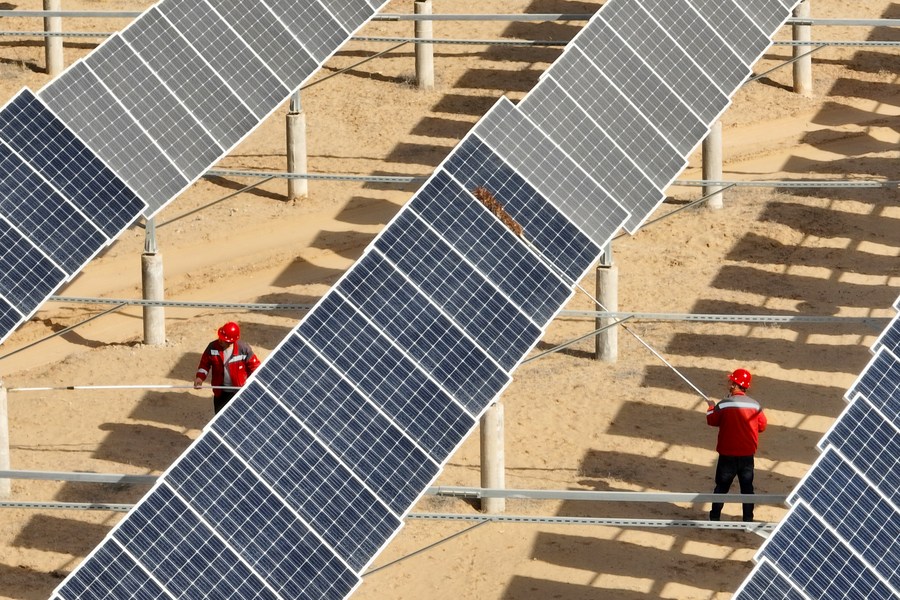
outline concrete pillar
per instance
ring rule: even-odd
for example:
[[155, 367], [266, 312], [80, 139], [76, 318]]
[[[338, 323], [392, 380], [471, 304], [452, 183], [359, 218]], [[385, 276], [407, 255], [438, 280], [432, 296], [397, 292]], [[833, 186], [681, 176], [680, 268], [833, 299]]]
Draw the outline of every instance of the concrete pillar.
[[[416, 67], [416, 78], [419, 89], [430, 90], [435, 88], [434, 67], [434, 55], [433, 44], [415, 43]], [[415, 20], [415, 39], [434, 39], [433, 28], [433, 20]], [[414, 9], [415, 14], [433, 15], [432, 0], [415, 0]]]
[[[795, 93], [807, 96], [813, 96], [812, 73], [812, 58], [810, 54], [793, 62], [793, 85]], [[811, 41], [811, 25], [792, 25], [793, 40], [797, 42], [806, 42]], [[794, 17], [808, 20], [811, 16], [810, 0], [803, 0], [794, 10]], [[794, 58], [802, 55], [811, 51], [812, 47], [808, 45], [792, 45]]]
[[[493, 403], [482, 416], [480, 424], [481, 448], [481, 487], [488, 488], [505, 489], [504, 420], [504, 409], [501, 403]], [[481, 503], [482, 512], [493, 514], [502, 513], [505, 509], [505, 498], [482, 498]]]
[[[292, 100], [290, 110], [286, 117], [287, 172], [292, 173], [308, 173], [307, 141], [306, 134], [306, 116], [301, 107], [298, 92]], [[308, 197], [308, 179], [288, 179], [288, 200], [297, 200]]]
[[[54, 77], [60, 74], [64, 69], [63, 44], [63, 37], [58, 36], [47, 36], [45, 39], [45, 46], [46, 64], [47, 72], [50, 77]], [[44, 28], [45, 32], [62, 32], [62, 17], [44, 17]], [[61, 11], [61, 0], [43, 0], [43, 9], [46, 11]]]
[[[8, 395], [7, 390], [3, 384], [2, 380], [0, 380], [0, 471], [6, 471], [10, 470], [10, 449], [8, 419]], [[11, 495], [11, 480], [0, 478], [0, 499], [8, 499]]]
[[[143, 300], [164, 300], [164, 281], [162, 256], [158, 251], [155, 232], [155, 220], [151, 218], [146, 221], [145, 247], [141, 259], [142, 271]], [[144, 343], [148, 345], [164, 345], [166, 340], [165, 325], [165, 309], [161, 306], [143, 306]]]
[[[721, 181], [723, 176], [723, 138], [721, 121], [716, 121], [702, 144], [702, 176], [703, 180]], [[714, 209], [723, 209], [723, 194], [721, 185], [704, 185], [702, 194], [709, 197], [706, 202], [707, 207]]]
[[[600, 304], [609, 312], [618, 312], [618, 267], [614, 265], [601, 265], [596, 268], [596, 296]], [[595, 337], [595, 359], [611, 363], [617, 362], [618, 348], [618, 327], [609, 327]], [[599, 318], [595, 320], [597, 330], [606, 327], [616, 320], [612, 318]], [[604, 309], [598, 307], [598, 311]]]

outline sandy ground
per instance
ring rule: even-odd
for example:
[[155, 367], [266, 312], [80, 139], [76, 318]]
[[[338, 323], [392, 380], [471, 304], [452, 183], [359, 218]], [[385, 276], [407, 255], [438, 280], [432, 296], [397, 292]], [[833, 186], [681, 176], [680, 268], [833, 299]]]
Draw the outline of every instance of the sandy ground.
[[[639, 312], [889, 317], [899, 284], [897, 189], [741, 187], [728, 191], [724, 210], [690, 209], [614, 242], [613, 254], [620, 271], [619, 308]], [[29, 386], [188, 385], [204, 345], [225, 320], [237, 319], [260, 356], [265, 358], [304, 312], [169, 308], [165, 347], [142, 345], [141, 309], [125, 308], [64, 332], [111, 306], [52, 301], [0, 348], [0, 372], [9, 391], [10, 458], [14, 469], [149, 474], [162, 472], [198, 434], [213, 413], [209, 392], [182, 389], [15, 392]], [[473, 526], [472, 522], [411, 520], [378, 559], [354, 597], [366, 599], [727, 598], [747, 575], [762, 538], [749, 532], [508, 523]], [[704, 492], [712, 490], [715, 431], [705, 425], [702, 399], [629, 333], [620, 331], [618, 363], [595, 362], [590, 339], [523, 365], [505, 394], [507, 484], [510, 488]], [[276, 180], [235, 196], [251, 179], [203, 178], [163, 211], [157, 220], [168, 298], [189, 301], [312, 303], [334, 282], [415, 190], [414, 186], [312, 181], [308, 200], [287, 202], [285, 182]], [[558, 54], [558, 48], [437, 46], [437, 89], [427, 92], [415, 89], [412, 46], [366, 61], [393, 44], [350, 42], [301, 94], [308, 122], [311, 173], [427, 175], [501, 94], [519, 100]], [[724, 118], [726, 179], [900, 179], [896, 48], [827, 48], [814, 55], [815, 96], [805, 99], [791, 92], [791, 67], [776, 70], [742, 89]], [[818, 455], [814, 445], [845, 405], [841, 397], [869, 358], [868, 348], [884, 322], [784, 325], [697, 323], [639, 320], [628, 326], [706, 394], [720, 396], [726, 372], [740, 366], [755, 373], [753, 390], [771, 419], [757, 461], [757, 491], [786, 495]], [[0, 521], [0, 597], [19, 600], [45, 599], [122, 515], [112, 512], [4, 509]], [[70, 297], [139, 298], [144, 230], [136, 224], [59, 294]], [[508, 514], [663, 519], [703, 519], [707, 506], [510, 500]], [[14, 480], [12, 501], [135, 502], [144, 487]], [[37, 90], [45, 83], [42, 46], [36, 41], [7, 37], [0, 40], [0, 97], [7, 98], [24, 86]], [[284, 107], [218, 165], [223, 168], [284, 170]], [[435, 35], [451, 38], [515, 38], [567, 40], [578, 28], [572, 23], [441, 22]], [[814, 0], [814, 17], [898, 18], [898, 5], [884, 0], [859, 0], [851, 11], [839, 0]], [[454, 454], [437, 484], [479, 486], [479, 448], [476, 434]], [[494, 0], [490, 13], [586, 13], [597, 9], [594, 2]], [[534, 356], [592, 330], [592, 321], [559, 317], [533, 352]], [[817, 40], [897, 40], [896, 31], [829, 26], [813, 33]], [[65, 9], [137, 10], [151, 4], [140, 0], [65, 0]], [[476, 512], [463, 500], [426, 498], [413, 512]], [[658, 217], [700, 196], [699, 187], [673, 187]], [[484, 13], [482, 2], [434, 0], [434, 12]], [[66, 22], [71, 31], [113, 31], [126, 22], [94, 19]], [[411, 23], [373, 23], [364, 30], [367, 35], [411, 36]], [[790, 57], [790, 48], [776, 45], [755, 68], [763, 74]], [[588, 276], [569, 308], [590, 310], [594, 281]], [[95, 39], [67, 40], [68, 64], [94, 47]], [[1, 30], [38, 30], [38, 20], [3, 19]], [[774, 522], [785, 512], [782, 506], [759, 506], [757, 518]], [[3, 9], [40, 9], [39, 0], [0, 4]], [[397, 1], [386, 12], [410, 12], [412, 3]], [[683, 179], [700, 178], [697, 156]], [[739, 507], [726, 507], [726, 519], [738, 519]]]

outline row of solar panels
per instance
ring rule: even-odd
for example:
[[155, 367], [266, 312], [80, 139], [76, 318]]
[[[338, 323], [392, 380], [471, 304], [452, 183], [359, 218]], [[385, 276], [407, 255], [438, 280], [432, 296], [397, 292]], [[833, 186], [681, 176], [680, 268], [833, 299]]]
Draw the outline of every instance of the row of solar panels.
[[351, 268], [268, 358], [252, 379], [138, 505], [55, 591], [58, 599], [146, 597], [344, 598], [360, 583], [360, 575], [401, 527], [403, 518], [510, 380], [513, 372], [621, 227], [636, 228], [663, 199], [663, 189], [686, 163], [686, 156], [702, 139], [790, 12], [787, 1], [609, 0], [518, 107], [502, 98], [461, 142]]
[[[900, 597], [900, 432], [900, 317], [898, 313], [872, 346], [874, 356], [845, 395], [849, 404], [818, 444], [822, 454], [788, 499], [790, 511], [756, 555], [757, 564], [734, 598], [741, 600], [763, 598], [770, 599], [823, 600], [841, 598], [892, 599]], [[894, 307], [900, 310], [900, 297]]]
[[0, 261], [0, 342], [35, 312], [43, 302], [139, 216], [151, 217], [248, 135], [384, 4], [362, 0], [266, 0], [164, 0], [43, 88], [36, 96], [25, 89], [0, 111]]

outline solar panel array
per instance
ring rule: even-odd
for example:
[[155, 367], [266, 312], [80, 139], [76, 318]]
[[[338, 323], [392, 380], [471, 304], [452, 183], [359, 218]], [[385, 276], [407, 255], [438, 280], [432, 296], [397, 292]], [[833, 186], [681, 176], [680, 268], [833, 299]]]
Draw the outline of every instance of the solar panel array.
[[25, 88], [0, 110], [0, 159], [3, 169], [0, 184], [0, 342], [35, 313], [41, 304], [139, 216], [151, 217], [197, 179], [264, 120], [386, 2], [382, 0], [163, 0], [35, 94]]
[[[756, 554], [757, 565], [735, 595], [735, 599], [778, 598], [798, 598], [817, 599], [848, 598], [900, 598], [900, 474], [900, 317], [898, 313], [872, 346], [873, 357], [845, 395], [848, 405], [818, 444], [822, 454], [788, 498], [789, 512]], [[769, 580], [778, 580], [778, 585], [768, 590]]]
[[[344, 598], [354, 590], [368, 565], [401, 527], [404, 517], [509, 382], [514, 371], [622, 226], [634, 232], [663, 199], [663, 189], [674, 179], [789, 14], [790, 6], [780, 1], [733, 2], [610, 0], [577, 36], [530, 94], [517, 106], [503, 97], [458, 145], [348, 271], [270, 355], [248, 383], [105, 540], [55, 591], [55, 599], [240, 597], [245, 598]], [[167, 157], [173, 190], [197, 174], [196, 150], [184, 144], [208, 144], [169, 136], [188, 115], [139, 104], [146, 91], [157, 85], [174, 92], [199, 129], [222, 149], [234, 142], [256, 115], [267, 112], [266, 94], [250, 85], [258, 101], [218, 96], [238, 84], [220, 85], [214, 71], [191, 56], [184, 41], [201, 18], [190, 16], [188, 3], [165, 0], [142, 20], [66, 76], [59, 89], [98, 84], [119, 108], [118, 114], [137, 112], [137, 129], [147, 134], [124, 140], [105, 136], [93, 111], [51, 85], [42, 96], [54, 111], [67, 116], [79, 134], [96, 142], [99, 153], [121, 169], [123, 178], [145, 195], [166, 197], [147, 162]], [[264, 3], [207, 0], [264, 62], [279, 60], [284, 43], [271, 36]], [[273, 72], [288, 90], [300, 81], [308, 60], [291, 52], [291, 59]], [[298, 14], [298, 31], [326, 45], [336, 39], [333, 29], [310, 26]], [[191, 61], [190, 74], [158, 75], [170, 61]], [[234, 52], [228, 40], [214, 45], [213, 53]], [[268, 7], [317, 5], [266, 0]], [[141, 74], [141, 61], [156, 77]]]

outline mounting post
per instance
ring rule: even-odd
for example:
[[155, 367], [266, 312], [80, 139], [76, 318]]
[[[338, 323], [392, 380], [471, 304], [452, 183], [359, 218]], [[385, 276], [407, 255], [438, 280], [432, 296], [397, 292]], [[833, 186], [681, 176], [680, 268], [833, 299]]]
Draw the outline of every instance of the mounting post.
[[[292, 173], [306, 173], [308, 167], [306, 129], [306, 116], [302, 109], [299, 90], [291, 97], [290, 108], [286, 118], [287, 172]], [[292, 201], [303, 198], [308, 196], [308, 179], [288, 178], [288, 200]]]
[[[813, 95], [811, 46], [805, 45], [794, 45], [793, 50], [793, 57], [797, 60], [793, 61], [793, 85], [795, 93], [808, 97]], [[792, 25], [793, 40], [797, 42], [807, 42], [811, 40], [811, 25]], [[793, 17], [800, 19], [809, 19], [811, 15], [811, 9], [810, 0], [803, 0], [794, 10]]]
[[[148, 300], [164, 300], [164, 286], [163, 263], [162, 255], [157, 251], [155, 220], [151, 218], [146, 220], [146, 228], [144, 252], [141, 256], [143, 299]], [[163, 346], [166, 340], [165, 323], [165, 309], [161, 306], [148, 306], [143, 306], [144, 343], [148, 345]]]
[[[721, 120], [717, 120], [712, 126], [709, 133], [702, 143], [702, 179], [709, 181], [721, 181], [723, 174], [723, 143], [722, 124]], [[721, 185], [704, 185], [702, 194], [708, 198], [706, 205], [713, 209], [723, 209], [723, 195]]]
[[[6, 471], [10, 470], [10, 452], [8, 418], [8, 395], [6, 387], [0, 379], [0, 471]], [[5, 499], [10, 497], [11, 493], [11, 479], [0, 478], [0, 499]]]
[[[481, 462], [481, 488], [505, 489], [504, 411], [503, 404], [496, 402], [489, 407], [480, 420]], [[505, 498], [490, 497], [481, 499], [481, 510], [486, 513], [493, 514], [502, 513], [505, 509]]]
[[[614, 312], [618, 311], [618, 267], [613, 263], [611, 243], [604, 248], [600, 262], [596, 268], [595, 295], [599, 304], [594, 310]], [[615, 319], [609, 318], [596, 318], [595, 323], [595, 328], [602, 331], [595, 337], [595, 360], [611, 363], [617, 362], [618, 352], [618, 327], [609, 327]]]
[[[416, 81], [419, 89], [430, 90], [435, 88], [434, 69], [434, 55], [433, 44], [427, 43], [415, 43], [416, 69]], [[418, 39], [433, 39], [433, 20], [415, 20], [414, 37]], [[432, 0], [416, 0], [414, 4], [414, 14], [433, 14]]]
[[[64, 68], [63, 45], [63, 37], [60, 35], [47, 35], [45, 39], [46, 69], [49, 76], [54, 77], [60, 74]], [[62, 33], [62, 17], [44, 17], [44, 31], [48, 33]], [[61, 11], [61, 0], [43, 0], [43, 7], [45, 11]]]

